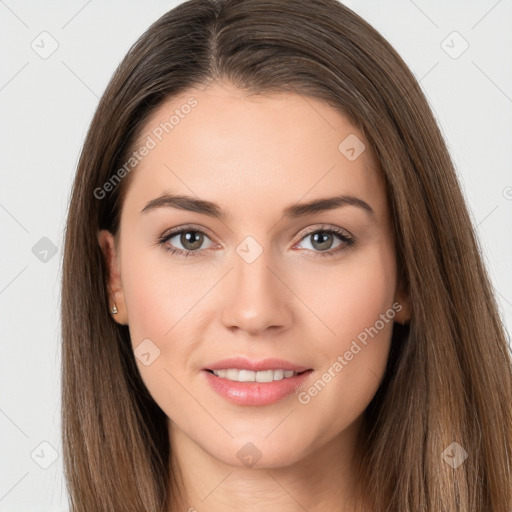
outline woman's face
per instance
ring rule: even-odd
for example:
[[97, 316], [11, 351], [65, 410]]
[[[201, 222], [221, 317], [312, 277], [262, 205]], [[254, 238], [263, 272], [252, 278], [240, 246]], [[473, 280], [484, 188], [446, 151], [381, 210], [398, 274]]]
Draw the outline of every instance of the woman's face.
[[[377, 171], [377, 161], [363, 135], [341, 114], [321, 101], [293, 94], [249, 98], [226, 83], [189, 91], [162, 105], [148, 123], [135, 149], [137, 161], [122, 208], [119, 244], [111, 261], [110, 286], [119, 311], [114, 319], [128, 324], [137, 364], [149, 392], [168, 417], [172, 440], [198, 447], [220, 461], [234, 466], [275, 467], [288, 465], [354, 433], [384, 374], [394, 321], [403, 317], [406, 306], [397, 295], [397, 278], [393, 236], [384, 185]], [[112, 236], [103, 230], [98, 238], [106, 254], [112, 246]], [[284, 378], [287, 364], [306, 373]], [[214, 367], [231, 369], [222, 377], [208, 371]], [[259, 372], [239, 371], [246, 364]], [[186, 228], [183, 234], [170, 233], [174, 228]], [[220, 361], [235, 357], [244, 359], [225, 363]], [[177, 194], [191, 199], [171, 200]], [[322, 200], [316, 207], [303, 205]], [[255, 378], [258, 382], [235, 382]]]

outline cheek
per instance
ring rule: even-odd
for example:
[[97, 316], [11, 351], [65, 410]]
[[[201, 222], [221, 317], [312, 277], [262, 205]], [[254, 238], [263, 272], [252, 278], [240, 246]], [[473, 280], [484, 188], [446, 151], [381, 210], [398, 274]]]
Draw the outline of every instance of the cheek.
[[130, 336], [140, 374], [149, 392], [164, 411], [190, 410], [191, 406], [190, 396], [183, 387], [186, 379], [190, 358], [201, 338], [198, 328], [197, 318], [201, 300], [212, 286], [212, 276], [207, 273], [203, 276], [197, 271], [186, 265], [179, 268], [171, 263], [164, 252], [152, 250], [130, 250], [127, 245], [125, 254], [131, 255], [123, 261], [123, 288], [128, 311]]
[[394, 251], [388, 244], [377, 245], [364, 251], [355, 252], [348, 257], [338, 266], [319, 273], [305, 273], [297, 283], [302, 297], [307, 297], [306, 301], [312, 310], [325, 325], [323, 338], [328, 347], [343, 349], [346, 341], [355, 338], [366, 329], [374, 325], [381, 315], [385, 313], [393, 304], [396, 284], [396, 273]]
[[364, 411], [376, 392], [383, 376], [387, 363], [394, 320], [397, 306], [393, 307], [396, 279], [394, 251], [388, 246], [376, 246], [374, 250], [361, 252], [334, 273], [332, 279], [315, 279], [316, 284], [325, 281], [324, 294], [309, 294], [315, 309], [321, 313], [321, 320], [330, 328], [331, 332], [317, 323], [316, 327], [322, 329], [323, 335], [314, 337], [320, 363], [314, 380], [301, 390], [297, 400], [322, 420], [325, 425], [330, 425], [328, 432], [342, 428]]
[[[160, 405], [166, 404], [169, 409], [186, 405], [188, 395], [180, 385], [191, 371], [198, 371], [190, 365], [194, 354], [201, 350], [201, 344], [204, 339], [204, 324], [211, 318], [205, 310], [207, 304], [211, 304], [212, 288], [225, 270], [212, 271], [212, 266], [207, 264], [176, 263], [172, 256], [160, 248], [146, 247], [139, 243], [131, 243], [128, 235], [125, 240], [124, 254], [128, 255], [122, 261], [123, 288], [128, 314], [130, 336], [140, 373], [149, 391]], [[140, 353], [150, 354], [150, 358], [138, 358]], [[209, 307], [209, 311], [215, 311], [215, 305]], [[152, 364], [146, 365], [145, 359], [149, 359]]]
[[132, 343], [135, 347], [144, 338], [152, 338], [161, 347], [166, 341], [176, 337], [176, 332], [182, 333], [191, 323], [196, 307], [211, 285], [211, 272], [203, 272], [206, 266], [173, 265], [171, 258], [163, 249], [153, 248], [131, 249], [127, 240], [125, 254], [131, 255], [123, 260], [123, 288], [127, 306]]

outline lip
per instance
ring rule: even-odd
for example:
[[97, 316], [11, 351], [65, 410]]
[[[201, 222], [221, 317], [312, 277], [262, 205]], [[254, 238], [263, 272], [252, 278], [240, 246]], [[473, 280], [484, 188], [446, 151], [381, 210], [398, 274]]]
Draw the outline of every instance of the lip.
[[257, 361], [249, 359], [243, 356], [239, 356], [237, 357], [229, 358], [214, 362], [205, 366], [203, 370], [237, 369], [241, 369], [255, 371], [262, 371], [274, 369], [292, 370], [301, 373], [312, 368], [301, 366], [285, 360], [274, 358], [269, 358]]
[[237, 405], [250, 406], [263, 406], [272, 404], [277, 402], [294, 392], [303, 385], [304, 381], [309, 377], [313, 370], [308, 370], [296, 376], [266, 383], [250, 382], [238, 382], [216, 376], [207, 370], [200, 372], [205, 375], [207, 382], [213, 390], [230, 402]]
[[[241, 357], [236, 357], [218, 361], [207, 366], [201, 372], [205, 377], [207, 384], [217, 393], [228, 401], [237, 405], [250, 406], [263, 406], [275, 403], [298, 390], [313, 371], [313, 369], [298, 365], [284, 360], [272, 358], [256, 361]], [[210, 370], [230, 369], [231, 368], [258, 371], [263, 371], [272, 369], [295, 370], [299, 375], [281, 380], [269, 382], [239, 382], [215, 376]]]

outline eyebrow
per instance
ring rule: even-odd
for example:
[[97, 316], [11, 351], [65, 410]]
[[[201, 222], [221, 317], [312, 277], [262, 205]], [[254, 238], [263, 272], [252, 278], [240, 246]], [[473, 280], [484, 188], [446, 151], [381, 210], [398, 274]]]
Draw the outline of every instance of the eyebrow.
[[[213, 202], [179, 194], [171, 194], [165, 193], [157, 198], [150, 200], [141, 211], [141, 213], [147, 213], [155, 209], [167, 207], [185, 210], [203, 214], [225, 221], [229, 219], [230, 215], [217, 204]], [[339, 208], [345, 206], [354, 206], [362, 209], [372, 216], [376, 214], [369, 204], [361, 199], [351, 195], [338, 195], [332, 197], [322, 198], [303, 203], [297, 203], [289, 205], [283, 209], [283, 217], [290, 218], [300, 218], [309, 215]]]

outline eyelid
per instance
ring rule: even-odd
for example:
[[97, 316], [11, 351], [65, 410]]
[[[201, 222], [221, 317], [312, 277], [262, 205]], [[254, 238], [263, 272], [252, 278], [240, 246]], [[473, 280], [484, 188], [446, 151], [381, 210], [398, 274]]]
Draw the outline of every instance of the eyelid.
[[172, 228], [165, 231], [159, 238], [164, 239], [168, 238], [185, 230], [196, 231], [205, 234], [214, 242], [215, 237], [211, 233], [209, 229], [203, 226], [194, 224], [184, 224], [182, 225], [176, 226]]
[[332, 231], [338, 234], [347, 237], [345, 238], [355, 239], [354, 235], [347, 230], [338, 226], [327, 224], [318, 225], [306, 228], [306, 231], [301, 231], [295, 236], [299, 236], [299, 240], [297, 243], [301, 242], [305, 237], [313, 233], [321, 231]]

